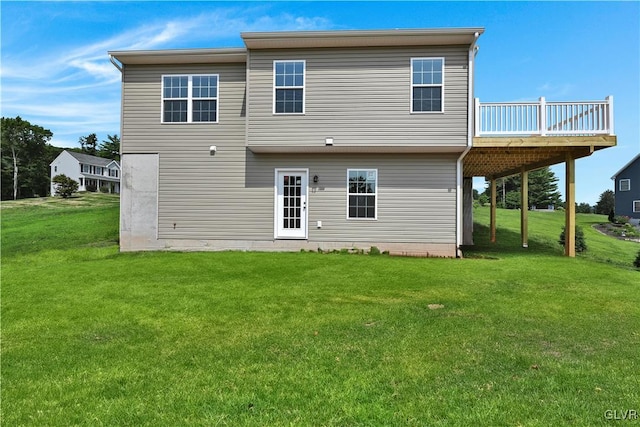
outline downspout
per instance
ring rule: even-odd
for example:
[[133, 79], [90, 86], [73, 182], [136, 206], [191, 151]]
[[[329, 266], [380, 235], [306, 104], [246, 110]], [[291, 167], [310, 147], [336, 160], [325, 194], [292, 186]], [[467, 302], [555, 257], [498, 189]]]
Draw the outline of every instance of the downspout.
[[[116, 61], [112, 54], [109, 53], [110, 62], [118, 69], [121, 74], [121, 78], [120, 115], [120, 162], [119, 160], [120, 168], [120, 182], [119, 189], [120, 199], [122, 202], [122, 194], [124, 190], [124, 176], [123, 153], [123, 144], [125, 139], [123, 133], [124, 105], [124, 65]], [[129, 240], [123, 236], [124, 214], [124, 210], [125, 208], [121, 202], [120, 206], [119, 219], [119, 247], [122, 252], [122, 242]]]
[[457, 182], [456, 217], [456, 237], [457, 257], [463, 257], [460, 248], [463, 238], [463, 173], [463, 160], [468, 153], [472, 148], [474, 132], [474, 116], [475, 112], [474, 103], [474, 89], [473, 85], [474, 79], [473, 73], [474, 69], [474, 59], [479, 48], [476, 43], [481, 33], [476, 32], [472, 43], [469, 48], [468, 59], [469, 66], [468, 73], [468, 118], [467, 145], [465, 149], [461, 154], [457, 161], [456, 168]]

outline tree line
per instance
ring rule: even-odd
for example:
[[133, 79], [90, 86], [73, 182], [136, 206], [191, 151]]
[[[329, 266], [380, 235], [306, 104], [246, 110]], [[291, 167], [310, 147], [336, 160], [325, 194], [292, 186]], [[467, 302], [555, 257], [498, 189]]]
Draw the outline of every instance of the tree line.
[[[50, 164], [65, 148], [56, 147], [48, 143], [54, 135], [50, 130], [31, 123], [18, 116], [14, 118], [1, 117], [1, 143], [0, 147], [1, 169], [1, 186], [0, 195], [2, 200], [7, 200], [31, 197], [45, 196], [49, 193], [50, 185]], [[96, 134], [92, 133], [79, 139], [81, 148], [66, 148], [67, 151], [74, 151], [111, 159], [119, 160], [120, 142], [118, 135], [108, 135], [106, 140], [99, 142]]]

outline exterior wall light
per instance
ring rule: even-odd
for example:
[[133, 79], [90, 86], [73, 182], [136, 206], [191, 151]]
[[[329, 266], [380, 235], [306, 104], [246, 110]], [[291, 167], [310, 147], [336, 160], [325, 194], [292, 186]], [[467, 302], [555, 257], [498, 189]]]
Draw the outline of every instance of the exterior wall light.
[[209, 152], [211, 156], [214, 156], [216, 154], [217, 150], [217, 146], [213, 145], [209, 147]]

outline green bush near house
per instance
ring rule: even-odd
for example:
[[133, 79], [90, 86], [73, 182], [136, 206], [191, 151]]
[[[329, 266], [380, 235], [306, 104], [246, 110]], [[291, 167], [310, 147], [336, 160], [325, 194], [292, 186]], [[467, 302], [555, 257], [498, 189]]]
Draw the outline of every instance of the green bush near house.
[[59, 174], [52, 178], [52, 182], [55, 186], [56, 194], [63, 198], [67, 198], [71, 197], [73, 193], [77, 192], [79, 186], [78, 182], [67, 176], [63, 174]]
[[[575, 248], [576, 252], [585, 252], [587, 249], [583, 228], [579, 226], [575, 226]], [[558, 243], [563, 246], [565, 245], [566, 237], [565, 239], [566, 228], [562, 227], [561, 233], [559, 237]]]

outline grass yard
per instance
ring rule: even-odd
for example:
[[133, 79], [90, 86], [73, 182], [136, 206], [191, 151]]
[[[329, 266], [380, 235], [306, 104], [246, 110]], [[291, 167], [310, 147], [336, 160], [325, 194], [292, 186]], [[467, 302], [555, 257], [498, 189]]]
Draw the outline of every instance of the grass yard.
[[609, 424], [606, 411], [640, 410], [640, 273], [626, 266], [627, 250], [640, 248], [586, 236], [596, 254], [609, 244], [601, 263], [599, 255], [564, 258], [552, 243], [561, 232], [553, 217], [531, 216], [530, 250], [520, 249], [511, 212], [498, 211], [498, 245], [480, 243], [486, 230], [485, 211], [478, 208], [477, 245], [465, 259], [422, 259], [379, 256], [303, 253], [119, 253], [117, 246], [117, 199], [107, 195], [86, 195], [75, 200], [46, 203], [2, 202], [2, 276], [1, 423], [8, 426], [107, 425], [163, 426], [264, 425], [385, 425], [588, 426]]
[[[489, 227], [489, 207], [483, 207], [474, 209], [474, 240], [475, 246], [469, 250], [472, 255], [497, 253], [500, 257], [519, 256], [526, 254], [543, 255], [563, 255], [564, 249], [558, 242], [565, 219], [565, 213], [560, 211], [552, 212], [529, 211], [529, 248], [521, 248], [520, 225], [520, 210], [497, 209], [497, 227], [496, 244], [489, 243], [490, 232]], [[583, 229], [586, 241], [587, 252], [576, 254], [581, 258], [607, 263], [630, 268], [640, 248], [640, 244], [636, 242], [619, 240], [604, 235], [596, 230], [592, 225], [609, 222], [606, 215], [586, 214], [576, 214], [576, 224]]]

